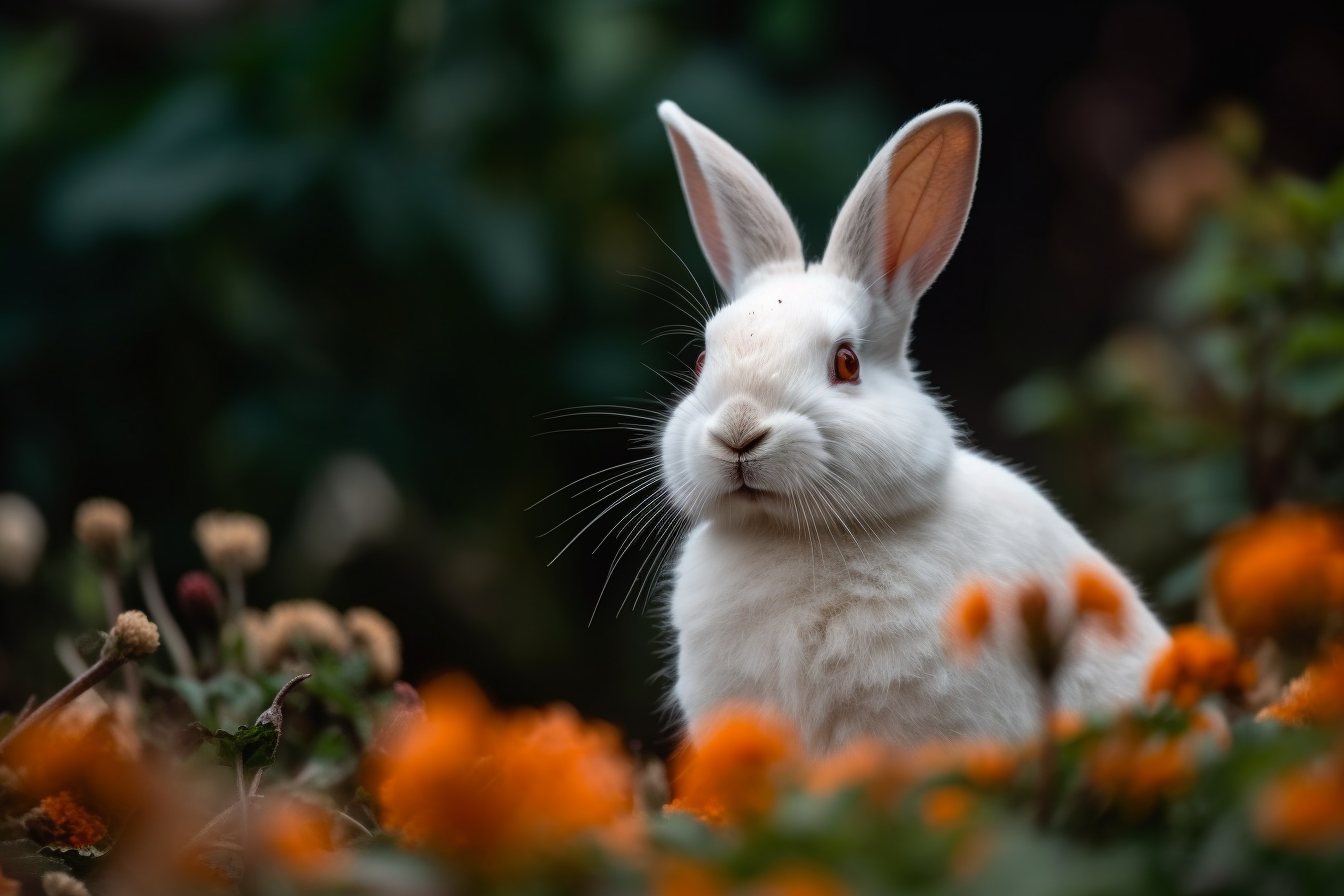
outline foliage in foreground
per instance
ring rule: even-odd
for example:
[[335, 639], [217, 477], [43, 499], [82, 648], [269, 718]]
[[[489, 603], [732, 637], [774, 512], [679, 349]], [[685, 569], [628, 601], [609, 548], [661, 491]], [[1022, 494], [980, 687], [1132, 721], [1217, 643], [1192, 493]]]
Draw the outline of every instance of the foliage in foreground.
[[[207, 514], [198, 521], [196, 537], [217, 577], [193, 572], [178, 585], [182, 616], [195, 620], [195, 642], [173, 622], [142, 559], [141, 595], [156, 620], [122, 606], [121, 573], [133, 559], [129, 513], [114, 501], [83, 504], [75, 528], [103, 582], [110, 625], [95, 659], [59, 695], [4, 719], [0, 755], [0, 871], [10, 892], [97, 894], [215, 892], [785, 893], [1002, 892], [1006, 885], [1044, 893], [1248, 893], [1320, 890], [1344, 869], [1344, 517], [1305, 506], [1272, 511], [1226, 532], [1213, 547], [1211, 585], [1227, 631], [1182, 627], [1151, 668], [1148, 702], [1109, 718], [1084, 719], [1052, 711], [1053, 672], [1080, 632], [1123, 638], [1126, 622], [1105, 580], [1080, 572], [1071, 615], [1043, 612], [1044, 591], [1025, 584], [1011, 613], [992, 614], [980, 588], [971, 585], [948, 617], [949, 662], [973, 662], [985, 638], [1018, 638], [1042, 693], [1042, 733], [1035, 743], [957, 742], [904, 751], [862, 740], [822, 759], [806, 756], [788, 724], [755, 706], [726, 706], [669, 763], [634, 755], [611, 726], [585, 720], [567, 706], [500, 711], [464, 676], [445, 677], [418, 690], [398, 680], [397, 633], [388, 621], [367, 607], [342, 615], [320, 601], [286, 601], [262, 613], [246, 607], [245, 576], [266, 561], [266, 525], [247, 514]], [[1306, 671], [1284, 690], [1259, 688], [1250, 655], [1266, 643]], [[159, 651], [171, 654], [173, 674], [136, 662]]]

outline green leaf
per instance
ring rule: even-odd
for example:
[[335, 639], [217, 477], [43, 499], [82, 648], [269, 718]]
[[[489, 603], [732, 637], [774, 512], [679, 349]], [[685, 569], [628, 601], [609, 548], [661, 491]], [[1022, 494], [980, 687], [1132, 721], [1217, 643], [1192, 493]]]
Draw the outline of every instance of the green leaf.
[[35, 878], [47, 872], [62, 872], [69, 873], [70, 867], [54, 855], [45, 852], [32, 840], [21, 839], [0, 842], [0, 867], [8, 878]]
[[218, 729], [210, 738], [216, 742], [218, 764], [233, 768], [241, 758], [243, 770], [254, 770], [268, 767], [274, 763], [279, 743], [279, 732], [271, 723], [251, 726], [240, 726], [234, 734]]

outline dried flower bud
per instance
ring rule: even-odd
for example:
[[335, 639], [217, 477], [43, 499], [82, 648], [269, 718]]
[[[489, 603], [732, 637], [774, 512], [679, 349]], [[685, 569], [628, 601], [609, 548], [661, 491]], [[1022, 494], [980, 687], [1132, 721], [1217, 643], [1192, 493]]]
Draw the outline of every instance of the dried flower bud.
[[157, 650], [160, 642], [158, 627], [140, 610], [129, 610], [119, 615], [104, 648], [104, 655], [120, 655], [126, 658], [133, 658], [150, 654]]
[[1052, 630], [1049, 617], [1050, 605], [1049, 597], [1043, 585], [1038, 582], [1025, 585], [1018, 593], [1018, 607], [1030, 660], [1036, 672], [1044, 681], [1052, 679], [1060, 661], [1060, 649]]
[[350, 648], [350, 636], [340, 614], [328, 604], [314, 599], [297, 599], [275, 603], [268, 614], [269, 639], [272, 650], [264, 665], [274, 668], [286, 655], [298, 654], [307, 649], [327, 649], [338, 654], [345, 654]]
[[252, 514], [216, 510], [201, 515], [195, 523], [194, 532], [195, 539], [209, 566], [221, 574], [239, 573], [246, 574], [257, 571], [266, 564], [269, 547], [269, 529], [264, 520]]
[[81, 503], [76, 510], [74, 522], [75, 536], [91, 553], [100, 564], [107, 568], [116, 568], [130, 541], [132, 522], [130, 511], [121, 502], [108, 498], [92, 498]]
[[214, 578], [202, 571], [191, 571], [182, 576], [177, 585], [177, 593], [179, 604], [185, 615], [196, 622], [212, 627], [217, 627], [225, 612], [224, 598]]
[[42, 554], [46, 541], [46, 526], [41, 514], [29, 499], [17, 493], [0, 494], [0, 580], [16, 585], [28, 583]]
[[382, 684], [393, 683], [401, 670], [401, 644], [398, 631], [388, 619], [376, 610], [366, 607], [354, 607], [345, 613], [345, 624], [356, 650], [368, 656], [371, 675]]

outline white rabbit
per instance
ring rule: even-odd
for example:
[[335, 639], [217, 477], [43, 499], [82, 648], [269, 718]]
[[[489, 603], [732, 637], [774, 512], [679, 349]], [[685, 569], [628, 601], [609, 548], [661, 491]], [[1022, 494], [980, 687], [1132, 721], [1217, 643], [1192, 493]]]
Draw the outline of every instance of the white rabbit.
[[[897, 745], [961, 736], [1027, 737], [1039, 729], [1040, 702], [1006, 600], [1016, 586], [1034, 579], [1050, 590], [1055, 624], [1072, 614], [1069, 581], [1081, 564], [1113, 578], [1123, 600], [1126, 634], [1113, 639], [1094, 626], [1079, 626], [1055, 683], [1059, 706], [1093, 712], [1140, 698], [1148, 662], [1168, 636], [1123, 575], [1032, 485], [1006, 467], [959, 444], [957, 427], [924, 390], [905, 353], [917, 301], [943, 268], [961, 237], [979, 163], [979, 115], [969, 103], [946, 104], [914, 118], [880, 149], [840, 211], [821, 262], [808, 264], [790, 215], [759, 171], [722, 139], [667, 100], [660, 105], [699, 242], [728, 300], [708, 322], [697, 381], [668, 418], [659, 446], [663, 483], [675, 508], [694, 523], [673, 566], [670, 617], [676, 640], [676, 700], [693, 732], [703, 713], [725, 700], [750, 701], [778, 711], [798, 726], [811, 752], [824, 753], [858, 736], [874, 736]], [[992, 635], [975, 661], [959, 662], [948, 653], [944, 619], [960, 590], [976, 579], [998, 596]]]

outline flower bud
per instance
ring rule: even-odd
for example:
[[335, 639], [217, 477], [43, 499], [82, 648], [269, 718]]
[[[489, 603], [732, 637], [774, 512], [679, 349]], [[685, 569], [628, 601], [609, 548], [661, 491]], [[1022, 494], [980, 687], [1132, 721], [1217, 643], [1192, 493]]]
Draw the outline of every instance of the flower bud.
[[224, 599], [219, 587], [214, 578], [204, 571], [191, 571], [182, 576], [177, 585], [177, 593], [179, 605], [185, 615], [193, 621], [206, 627], [217, 628], [225, 613]]
[[140, 610], [129, 610], [119, 615], [104, 648], [104, 655], [119, 655], [126, 658], [134, 658], [152, 653], [158, 648], [160, 641], [158, 627]]
[[45, 523], [41, 514], [29, 499], [17, 493], [0, 494], [0, 580], [15, 585], [24, 585], [30, 580], [45, 547], [47, 533]]
[[221, 574], [247, 574], [257, 571], [266, 564], [269, 547], [269, 528], [263, 520], [253, 514], [215, 510], [199, 516], [194, 527], [195, 539], [209, 566]]
[[76, 538], [94, 557], [100, 565], [107, 569], [115, 569], [129, 546], [132, 526], [131, 514], [124, 504], [111, 498], [92, 498], [83, 502], [77, 507], [74, 520], [74, 530]]

